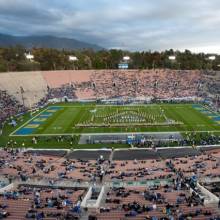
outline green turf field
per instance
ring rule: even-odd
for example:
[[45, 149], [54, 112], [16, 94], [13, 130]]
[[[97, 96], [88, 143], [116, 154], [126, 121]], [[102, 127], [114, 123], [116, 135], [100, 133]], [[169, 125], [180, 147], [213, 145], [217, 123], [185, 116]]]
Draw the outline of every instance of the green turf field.
[[10, 136], [36, 136], [67, 135], [87, 133], [106, 133], [129, 132], [153, 132], [194, 131], [198, 132], [207, 131], [220, 131], [220, 121], [219, 116], [204, 107], [200, 105], [186, 104], [161, 104], [118, 106], [113, 106], [89, 104], [78, 104], [58, 104], [49, 106], [24, 122], [14, 129], [10, 134]]

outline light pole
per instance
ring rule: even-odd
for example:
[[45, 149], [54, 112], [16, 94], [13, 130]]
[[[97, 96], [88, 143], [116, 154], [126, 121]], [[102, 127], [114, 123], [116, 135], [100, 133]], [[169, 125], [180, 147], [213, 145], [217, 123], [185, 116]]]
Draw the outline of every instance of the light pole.
[[124, 69], [128, 69], [128, 65], [130, 61], [130, 57], [129, 56], [125, 56], [123, 57]]
[[123, 59], [123, 61], [128, 62], [130, 61], [130, 57], [128, 56], [124, 56]]
[[69, 59], [69, 61], [73, 63], [73, 68], [75, 71], [75, 67], [74, 63], [79, 60], [78, 59], [76, 56], [71, 56], [70, 54]]
[[30, 53], [25, 53], [25, 56], [27, 60], [32, 61], [34, 60], [34, 55], [33, 55], [29, 52]]
[[172, 55], [167, 58], [171, 61], [175, 61], [176, 60], [176, 56], [174, 55]]
[[172, 65], [176, 60], [176, 56], [175, 55], [171, 55], [167, 58], [170, 60], [171, 64], [171, 69], [173, 65]]
[[211, 69], [213, 69], [213, 61], [217, 60], [216, 59], [216, 56], [214, 55], [210, 56], [209, 55], [208, 59], [211, 63]]

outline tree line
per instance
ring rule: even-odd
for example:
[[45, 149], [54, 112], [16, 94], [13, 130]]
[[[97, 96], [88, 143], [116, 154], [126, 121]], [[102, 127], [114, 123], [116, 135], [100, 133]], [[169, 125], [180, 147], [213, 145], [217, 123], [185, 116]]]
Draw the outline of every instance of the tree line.
[[[195, 69], [204, 70], [220, 70], [220, 56], [216, 55], [216, 60], [209, 60], [210, 54], [200, 53], [197, 54], [187, 50], [183, 52], [171, 50], [173, 49], [160, 52], [156, 51], [151, 51], [135, 52], [112, 49], [108, 50], [94, 51], [89, 49], [85, 50], [72, 51], [51, 49], [49, 48], [33, 48], [27, 51], [26, 49], [20, 46], [16, 46], [16, 47], [0, 48], [0, 72], [17, 71], [25, 71], [48, 70], [59, 70], [82, 69], [117, 69], [119, 63], [121, 63], [124, 56], [130, 56], [129, 69], [146, 69], [161, 68], [180, 69], [191, 70]], [[34, 60], [31, 61], [25, 58], [25, 53], [30, 53], [34, 56]], [[69, 56], [75, 56], [79, 59], [74, 62], [69, 60]], [[170, 60], [168, 56], [177, 56], [175, 61]]]

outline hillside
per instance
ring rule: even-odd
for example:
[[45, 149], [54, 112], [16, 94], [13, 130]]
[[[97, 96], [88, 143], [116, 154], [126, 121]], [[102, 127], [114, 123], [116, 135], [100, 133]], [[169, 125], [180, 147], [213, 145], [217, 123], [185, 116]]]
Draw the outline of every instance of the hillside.
[[40, 48], [44, 48], [65, 49], [72, 50], [77, 49], [90, 49], [99, 50], [103, 49], [103, 48], [97, 45], [84, 42], [73, 39], [67, 38], [63, 38], [51, 36], [24, 36], [14, 36], [10, 35], [0, 34], [0, 47], [6, 47], [10, 46], [21, 45], [25, 47], [26, 48], [34, 48], [32, 47]]

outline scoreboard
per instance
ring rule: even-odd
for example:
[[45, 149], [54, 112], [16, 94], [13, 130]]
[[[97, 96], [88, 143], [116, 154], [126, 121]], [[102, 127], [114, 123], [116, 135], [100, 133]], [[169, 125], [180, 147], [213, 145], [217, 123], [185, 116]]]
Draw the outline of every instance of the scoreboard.
[[128, 63], [119, 63], [118, 65], [118, 69], [128, 69]]

